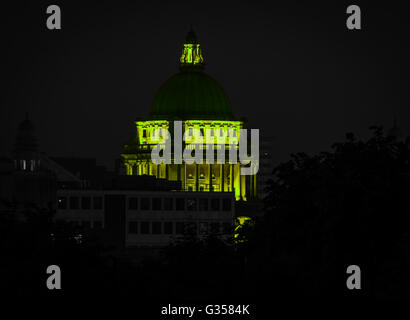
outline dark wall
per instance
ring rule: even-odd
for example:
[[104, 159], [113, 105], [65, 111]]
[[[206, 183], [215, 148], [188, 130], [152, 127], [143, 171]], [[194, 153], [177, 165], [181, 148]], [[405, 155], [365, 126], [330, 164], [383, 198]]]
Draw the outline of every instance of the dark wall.
[[125, 239], [125, 195], [105, 195], [104, 201], [105, 203], [104, 207], [105, 231], [107, 243], [119, 249], [124, 247]]

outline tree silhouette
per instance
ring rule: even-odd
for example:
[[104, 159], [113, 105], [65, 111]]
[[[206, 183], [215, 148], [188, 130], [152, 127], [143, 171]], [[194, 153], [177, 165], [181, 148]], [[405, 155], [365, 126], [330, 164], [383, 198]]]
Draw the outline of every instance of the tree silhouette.
[[408, 273], [409, 268], [410, 202], [410, 138], [400, 142], [393, 136], [385, 135], [382, 127], [370, 127], [374, 134], [366, 141], [357, 140], [352, 133], [346, 135], [346, 141], [333, 144], [331, 152], [325, 152], [312, 156], [303, 153], [293, 154], [291, 160], [276, 167], [274, 171], [274, 178], [270, 181], [269, 194], [265, 201], [266, 211], [266, 227], [270, 236], [270, 252], [277, 266], [283, 266], [282, 272], [293, 270], [293, 290], [306, 291], [310, 294], [337, 293], [345, 293], [346, 269], [348, 265], [355, 264], [361, 267], [365, 286], [361, 294], [380, 296], [408, 296], [410, 285]]

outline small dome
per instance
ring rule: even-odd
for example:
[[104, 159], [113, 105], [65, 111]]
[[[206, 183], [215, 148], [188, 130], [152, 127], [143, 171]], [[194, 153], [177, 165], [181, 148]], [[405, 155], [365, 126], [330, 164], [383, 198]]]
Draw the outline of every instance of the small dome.
[[28, 117], [28, 115], [26, 112], [25, 120], [20, 123], [16, 139], [14, 146], [14, 154], [17, 159], [29, 157], [27, 158], [33, 157], [33, 154], [37, 154], [38, 150], [38, 143], [36, 135], [34, 126]]
[[201, 71], [182, 71], [170, 78], [161, 86], [155, 95], [151, 115], [151, 119], [179, 119], [186, 120], [190, 119], [203, 120], [232, 120], [233, 117], [229, 100], [225, 90], [220, 86], [216, 80]]

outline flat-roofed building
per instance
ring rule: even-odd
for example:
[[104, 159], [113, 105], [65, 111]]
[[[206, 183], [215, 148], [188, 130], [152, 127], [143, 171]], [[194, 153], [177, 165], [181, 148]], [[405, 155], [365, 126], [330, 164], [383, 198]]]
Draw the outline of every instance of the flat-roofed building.
[[235, 214], [234, 197], [233, 193], [227, 192], [210, 193], [206, 192], [145, 191], [129, 190], [59, 190], [57, 198], [57, 212], [54, 219], [67, 221], [79, 226], [86, 232], [90, 229], [101, 229], [107, 243], [120, 247], [142, 247], [147, 246], [158, 247], [165, 246], [188, 232], [199, 237], [203, 237], [212, 234], [228, 238], [231, 234]]

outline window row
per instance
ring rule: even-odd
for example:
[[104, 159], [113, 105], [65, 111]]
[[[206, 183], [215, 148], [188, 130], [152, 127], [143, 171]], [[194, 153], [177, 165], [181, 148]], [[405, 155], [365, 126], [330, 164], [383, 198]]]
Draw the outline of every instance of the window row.
[[93, 196], [95, 197], [87, 196], [81, 196], [83, 197], [76, 196], [64, 197], [66, 196], [62, 196], [58, 197], [58, 206], [57, 204], [58, 209], [72, 209], [76, 210], [82, 208], [80, 209], [88, 210], [92, 209], [97, 210], [102, 210], [103, 206], [103, 200], [102, 196]]
[[102, 221], [95, 221], [83, 220], [75, 221], [73, 220], [68, 222], [75, 227], [79, 227], [83, 229], [101, 229], [103, 228], [103, 224]]
[[[163, 198], [157, 197], [128, 197], [128, 210], [157, 211], [165, 210], [172, 211], [221, 211], [232, 211], [232, 198], [222, 198], [224, 199], [214, 198], [209, 199], [207, 198], [177, 198], [167, 197]], [[81, 209], [86, 210], [103, 210], [103, 196], [68, 196], [59, 196], [57, 207], [62, 210], [68, 209], [75, 210]]]
[[[219, 130], [219, 136], [223, 137], [224, 135], [224, 131], [226, 130], [226, 134], [229, 138], [230, 132], [232, 132], [231, 136], [236, 137], [237, 135], [237, 129], [230, 128], [230, 129], [225, 129], [221, 128], [218, 130], [219, 129], [210, 128], [205, 130], [204, 128], [199, 128], [199, 130], [201, 134], [201, 136], [205, 136], [205, 134], [210, 134], [208, 135], [212, 137], [217, 135]], [[152, 130], [152, 137], [155, 137], [156, 132], [161, 136], [165, 135], [162, 128], [156, 128], [158, 129]], [[148, 135], [148, 129], [142, 129], [142, 137], [147, 139]], [[189, 127], [188, 130], [188, 136], [193, 136], [195, 128]], [[163, 129], [166, 130], [168, 129]]]
[[[205, 136], [205, 134], [210, 134], [208, 135], [212, 137], [215, 136], [218, 131], [217, 129], [211, 128], [205, 130], [204, 128], [201, 128], [199, 129], [201, 136]], [[230, 132], [232, 132], [232, 136], [235, 137], [237, 136], [237, 132], [236, 129], [225, 129], [226, 131], [226, 135], [229, 136], [230, 136]], [[188, 127], [188, 136], [193, 136], [195, 128], [190, 127], [189, 129]], [[223, 137], [224, 135], [224, 129], [220, 128], [219, 131], [219, 136]]]
[[232, 199], [228, 198], [221, 199], [217, 198], [210, 199], [206, 198], [178, 198], [164, 197], [166, 198], [155, 197], [151, 198], [147, 197], [128, 197], [128, 209], [133, 210], [140, 210], [145, 211], [149, 210], [156, 211], [166, 210], [170, 211], [174, 210], [178, 211], [182, 211], [186, 210], [191, 211], [221, 211], [232, 211]]
[[145, 234], [170, 235], [177, 234], [175, 235], [192, 234], [199, 234], [203, 235], [208, 234], [227, 234], [232, 232], [232, 224], [228, 222], [222, 222], [224, 223], [216, 222], [178, 222], [164, 221], [166, 222], [158, 221], [128, 221], [128, 234]]

